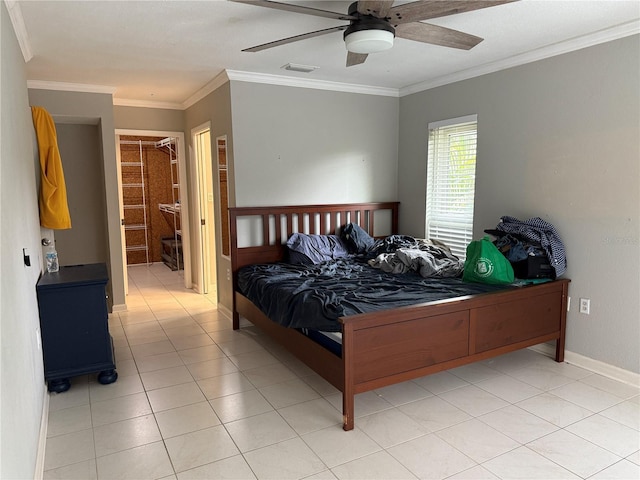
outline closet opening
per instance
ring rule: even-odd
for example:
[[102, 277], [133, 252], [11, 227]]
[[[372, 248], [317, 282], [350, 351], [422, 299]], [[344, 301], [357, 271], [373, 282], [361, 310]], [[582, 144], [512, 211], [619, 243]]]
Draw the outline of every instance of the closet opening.
[[178, 136], [157, 136], [118, 134], [117, 138], [118, 142], [118, 163], [121, 209], [121, 230], [123, 241], [123, 261], [125, 268], [125, 285], [128, 284], [126, 272], [128, 266], [162, 264], [179, 275], [187, 288], [191, 288], [190, 267], [190, 259], [188, 253], [188, 212], [186, 206], [186, 190], [183, 139]]

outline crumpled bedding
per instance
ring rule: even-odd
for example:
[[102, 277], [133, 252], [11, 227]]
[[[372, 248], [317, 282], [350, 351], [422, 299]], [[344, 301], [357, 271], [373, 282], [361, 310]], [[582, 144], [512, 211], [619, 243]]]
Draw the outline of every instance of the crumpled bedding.
[[370, 267], [363, 258], [352, 257], [339, 259], [314, 265], [280, 263], [252, 265], [241, 268], [238, 273], [238, 291], [252, 302], [273, 321], [285, 327], [327, 331], [341, 331], [340, 317], [375, 311], [404, 307], [432, 301], [500, 290], [508, 287], [463, 282], [461, 278], [421, 278], [414, 270], [402, 275], [395, 275]]
[[452, 254], [447, 246], [434, 240], [416, 239], [411, 242], [407, 240], [413, 237], [403, 237], [396, 249], [390, 248], [388, 244], [384, 246], [390, 253], [379, 253], [367, 263], [373, 267], [380, 269], [388, 273], [403, 274], [412, 271], [417, 272], [424, 278], [434, 277], [447, 278], [459, 277], [462, 273], [464, 264], [459, 258]]

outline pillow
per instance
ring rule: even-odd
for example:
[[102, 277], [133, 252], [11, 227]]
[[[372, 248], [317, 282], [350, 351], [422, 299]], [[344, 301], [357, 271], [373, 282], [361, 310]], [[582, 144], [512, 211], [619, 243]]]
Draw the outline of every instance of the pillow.
[[339, 237], [335, 235], [312, 235], [300, 233], [294, 233], [288, 240], [286, 244], [289, 252], [289, 263], [316, 264], [348, 256], [349, 252]]
[[341, 232], [341, 236], [344, 241], [351, 252], [360, 254], [365, 253], [374, 245], [375, 241], [367, 232], [358, 225], [353, 223], [348, 223], [343, 228]]

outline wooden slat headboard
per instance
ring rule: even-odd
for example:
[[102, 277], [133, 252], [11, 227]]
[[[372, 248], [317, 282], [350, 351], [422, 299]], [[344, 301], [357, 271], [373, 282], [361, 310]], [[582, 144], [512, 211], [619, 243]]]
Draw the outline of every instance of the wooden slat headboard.
[[[375, 236], [374, 224], [375, 212], [386, 211], [390, 212], [390, 231], [385, 234], [398, 233], [398, 216], [399, 202], [377, 202], [373, 203], [312, 205], [253, 207], [237, 207], [229, 209], [231, 252], [231, 260], [233, 273], [243, 266], [259, 263], [267, 263], [284, 260], [286, 252], [285, 242], [294, 233], [321, 234], [337, 234], [340, 228], [347, 223], [356, 223], [368, 232], [371, 236]], [[238, 220], [252, 218], [258, 232], [258, 239], [253, 238], [255, 245], [238, 247]]]

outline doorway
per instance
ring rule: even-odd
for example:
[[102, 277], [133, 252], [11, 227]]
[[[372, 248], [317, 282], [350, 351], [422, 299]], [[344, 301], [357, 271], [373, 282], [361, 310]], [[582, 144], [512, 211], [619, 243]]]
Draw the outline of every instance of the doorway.
[[127, 265], [140, 264], [149, 266], [154, 263], [161, 264], [179, 273], [186, 289], [192, 286], [189, 240], [189, 218], [184, 141], [184, 135], [180, 132], [116, 130], [118, 179], [125, 293], [128, 294], [128, 280]]
[[197, 174], [197, 208], [199, 215], [200, 228], [198, 234], [198, 257], [199, 273], [195, 288], [201, 293], [210, 294], [217, 298], [217, 284], [215, 214], [215, 206], [214, 179], [212, 171], [211, 137], [210, 124], [206, 123], [192, 130], [195, 169], [193, 169]]

